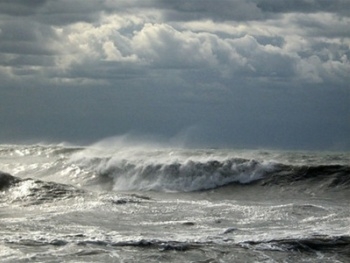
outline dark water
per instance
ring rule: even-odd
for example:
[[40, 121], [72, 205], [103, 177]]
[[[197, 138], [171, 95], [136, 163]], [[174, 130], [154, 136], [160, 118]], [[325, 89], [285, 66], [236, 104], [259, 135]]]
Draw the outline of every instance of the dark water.
[[262, 151], [225, 150], [221, 149], [182, 149], [146, 144], [132, 144], [119, 141], [109, 141], [86, 147], [76, 147], [64, 145], [0, 145], [0, 262], [350, 262], [350, 157], [348, 153]]

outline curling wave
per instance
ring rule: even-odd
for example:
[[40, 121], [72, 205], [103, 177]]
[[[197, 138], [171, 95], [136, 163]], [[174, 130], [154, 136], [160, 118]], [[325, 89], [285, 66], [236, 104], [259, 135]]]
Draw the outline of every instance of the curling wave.
[[259, 161], [252, 159], [237, 158], [198, 160], [194, 159], [163, 161], [141, 159], [135, 160], [125, 159], [121, 159], [113, 157], [95, 157], [90, 159], [83, 158], [79, 162], [80, 167], [94, 171], [98, 178], [98, 183], [109, 185], [110, 190], [116, 190], [127, 191], [131, 190], [154, 191], [167, 191], [186, 192], [206, 190], [221, 187], [230, 184], [254, 184], [258, 182], [264, 186], [292, 186], [300, 183], [312, 186], [317, 185], [324, 188], [335, 188], [348, 189], [350, 186], [350, 166], [342, 165], [317, 165], [313, 166], [303, 165], [289, 165], [268, 161]]
[[112, 190], [132, 190], [155, 191], [165, 191], [188, 192], [212, 189], [233, 183], [248, 184], [264, 177], [266, 173], [274, 171], [274, 164], [269, 162], [260, 162], [253, 160], [234, 158], [220, 161], [216, 160], [201, 161], [195, 160], [176, 161], [164, 163], [160, 162], [150, 162], [144, 161], [134, 162], [124, 159], [102, 158], [95, 158], [88, 160], [81, 160], [80, 164], [83, 168], [94, 170], [101, 182], [113, 182]]

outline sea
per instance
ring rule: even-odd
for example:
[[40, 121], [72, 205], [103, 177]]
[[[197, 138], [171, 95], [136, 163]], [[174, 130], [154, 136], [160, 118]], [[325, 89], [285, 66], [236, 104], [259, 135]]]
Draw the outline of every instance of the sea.
[[56, 144], [0, 145], [0, 262], [199, 262], [350, 262], [350, 152], [309, 152], [295, 151], [192, 148], [169, 146], [154, 143], [107, 140], [87, 146], [77, 146], [66, 143]]

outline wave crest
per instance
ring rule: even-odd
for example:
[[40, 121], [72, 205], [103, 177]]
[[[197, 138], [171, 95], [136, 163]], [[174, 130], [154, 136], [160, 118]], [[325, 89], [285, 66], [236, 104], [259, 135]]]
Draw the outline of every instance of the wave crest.
[[233, 159], [200, 161], [197, 160], [175, 161], [169, 163], [155, 162], [148, 162], [144, 160], [138, 162], [134, 162], [125, 159], [105, 158], [93, 158], [88, 160], [82, 160], [80, 163], [83, 167], [94, 170], [100, 179], [104, 181], [108, 180], [113, 181], [113, 190], [121, 190], [166, 191], [187, 192], [205, 190], [211, 189], [233, 183], [247, 184], [260, 179], [268, 172], [274, 169], [272, 163], [262, 163], [255, 160], [241, 159], [231, 158]]
[[158, 191], [189, 192], [213, 189], [230, 184], [252, 184], [259, 180], [261, 186], [278, 187], [293, 187], [302, 185], [315, 186], [321, 189], [336, 188], [347, 189], [350, 184], [350, 167], [345, 164], [326, 164], [297, 162], [293, 163], [281, 160], [277, 161], [258, 154], [244, 154], [212, 150], [203, 150], [145, 147], [131, 147], [117, 145], [121, 147], [104, 148], [104, 147], [88, 148], [83, 151], [74, 153], [70, 158], [70, 162], [86, 173], [95, 176], [90, 183], [94, 185], [105, 187], [109, 190], [124, 191]]

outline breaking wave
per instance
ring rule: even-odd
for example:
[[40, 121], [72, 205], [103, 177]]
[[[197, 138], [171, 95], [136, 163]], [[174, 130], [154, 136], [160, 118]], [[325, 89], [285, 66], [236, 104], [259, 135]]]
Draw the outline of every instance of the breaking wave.
[[177, 161], [169, 163], [154, 162], [150, 163], [144, 162], [135, 163], [125, 159], [117, 160], [109, 158], [94, 158], [88, 162], [85, 160], [81, 161], [82, 167], [94, 170], [97, 173], [100, 180], [106, 182], [113, 182], [112, 190], [174, 191], [181, 192], [187, 192], [211, 189], [233, 183], [248, 184], [263, 178], [266, 173], [273, 171], [273, 164], [268, 162], [262, 163], [255, 160], [239, 159], [234, 158], [221, 161], [215, 160], [209, 160], [204, 162], [195, 160]]
[[107, 157], [101, 158], [95, 157], [91, 159], [82, 158], [78, 162], [81, 168], [91, 170], [97, 174], [99, 182], [110, 186], [110, 190], [129, 191], [129, 190], [148, 191], [165, 191], [188, 192], [213, 189], [230, 184], [254, 184], [258, 182], [264, 186], [291, 186], [300, 182], [311, 186], [315, 184], [328, 188], [336, 187], [339, 188], [350, 188], [350, 166], [342, 165], [317, 165], [313, 166], [303, 165], [299, 166], [293, 165], [287, 165], [270, 161], [258, 161], [254, 159], [235, 158], [221, 159], [217, 160], [213, 159], [201, 160], [196, 159], [174, 160], [166, 162], [146, 159], [131, 160], [112, 157]]
[[85, 147], [80, 147], [61, 145], [48, 145], [12, 146], [4, 145], [0, 147], [0, 157], [2, 161], [0, 169], [17, 177], [0, 176], [0, 190], [8, 185], [28, 177], [80, 187], [88, 186], [97, 190], [186, 192], [209, 190], [232, 184], [256, 185], [274, 187], [304, 185], [326, 189], [336, 188], [341, 190], [350, 188], [350, 167], [348, 163], [348, 155], [331, 154], [321, 155], [290, 153], [285, 153], [237, 151], [229, 151], [213, 149], [184, 149], [170, 148], [139, 144], [131, 145], [114, 141]]

